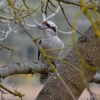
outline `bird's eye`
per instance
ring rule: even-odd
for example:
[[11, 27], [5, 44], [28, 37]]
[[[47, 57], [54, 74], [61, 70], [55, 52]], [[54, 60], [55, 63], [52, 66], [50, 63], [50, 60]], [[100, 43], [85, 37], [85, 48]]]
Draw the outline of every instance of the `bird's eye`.
[[43, 24], [45, 23], [41, 24], [46, 27], [44, 28], [46, 29], [50, 28], [51, 29], [55, 32], [56, 32], [56, 28], [51, 26], [47, 23]]
[[56, 28], [54, 27], [49, 27], [55, 32], [56, 32]]
[[51, 26], [48, 24], [45, 25], [49, 28], [50, 28], [55, 32], [56, 32], [56, 28]]
[[45, 25], [49, 28], [51, 26], [48, 24]]

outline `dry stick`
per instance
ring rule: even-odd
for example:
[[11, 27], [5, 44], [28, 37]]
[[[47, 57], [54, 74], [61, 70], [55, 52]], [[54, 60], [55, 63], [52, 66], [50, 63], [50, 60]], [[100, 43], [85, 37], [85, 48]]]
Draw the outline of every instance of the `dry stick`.
[[83, 34], [81, 33], [71, 25], [66, 16], [63, 8], [59, 1], [58, 0], [58, 4], [59, 4], [64, 16], [69, 25], [74, 29], [81, 35]]
[[73, 2], [69, 0], [58, 0], [56, 1], [62, 2], [68, 4], [76, 5], [81, 7], [83, 6], [79, 3]]
[[43, 11], [43, 7], [46, 5], [44, 3], [46, 2], [41, 0], [41, 9], [42, 13], [44, 13]]
[[48, 4], [48, 9], [51, 13], [55, 13], [54, 12], [50, 7]]
[[[48, 10], [53, 13], [54, 13], [54, 10], [53, 12], [48, 4]], [[49, 2], [51, 5], [56, 8], [56, 6], [54, 5], [52, 5], [54, 3], [51, 4], [50, 1], [50, 0], [49, 1]]]
[[44, 22], [46, 18], [44, 13], [42, 13], [43, 20]]
[[54, 7], [56, 8], [56, 6], [50, 1], [52, 0], [49, 0], [50, 4]]
[[51, 18], [56, 15], [59, 11], [60, 10], [60, 6], [58, 6], [58, 7], [55, 12], [55, 13], [52, 14], [45, 19], [46, 20], [50, 19]]
[[66, 32], [59, 30], [56, 31], [63, 34], [71, 34], [76, 31], [77, 27], [76, 28], [76, 29], [72, 31]]
[[23, 0], [23, 4], [24, 2], [25, 7], [29, 9], [29, 8], [26, 3], [25, 0]]
[[44, 14], [45, 13], [47, 16], [47, 10], [49, 2], [49, 0], [47, 0], [47, 4], [45, 10]]
[[[76, 2], [73, 2], [69, 0], [55, 0], [57, 1], [64, 2], [62, 3], [74, 5], [81, 7], [83, 7], [80, 3]], [[100, 12], [99, 8], [100, 8], [99, 4], [95, 6], [97, 6], [97, 10], [99, 14]], [[87, 5], [86, 5], [88, 9], [93, 10], [93, 8], [91, 6]]]
[[[56, 1], [62, 2], [68, 4], [74, 5], [82, 7], [82, 5], [81, 4], [77, 2], [73, 2], [69, 0], [58, 0]], [[89, 7], [87, 8], [91, 9], [93, 8]]]
[[20, 94], [22, 93], [15, 91], [17, 92], [14, 92], [8, 89], [2, 85], [0, 83], [0, 87], [11, 94], [14, 94], [12, 95], [22, 97], [26, 94]]
[[5, 94], [8, 94], [6, 92], [1, 89], [0, 90], [1, 92]]
[[[47, 16], [47, 8], [49, 8], [49, 2], [51, 5], [52, 6], [56, 8], [56, 6], [49, 0], [47, 0], [47, 4], [45, 8], [45, 13]], [[49, 10], [50, 10], [51, 9], [49, 9]]]
[[13, 51], [15, 51], [15, 49], [11, 47], [6, 46], [0, 43], [0, 46], [4, 47], [6, 49]]
[[3, 94], [8, 94], [5, 92], [1, 89], [0, 88], [1, 94], [1, 99], [4, 100], [6, 99], [3, 98]]

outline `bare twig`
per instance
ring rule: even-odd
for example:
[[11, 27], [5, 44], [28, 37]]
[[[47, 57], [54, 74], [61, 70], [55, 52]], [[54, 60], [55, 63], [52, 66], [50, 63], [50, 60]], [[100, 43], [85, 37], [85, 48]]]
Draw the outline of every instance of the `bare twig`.
[[[77, 6], [82, 7], [81, 3], [77, 2], [73, 2], [73, 0], [58, 0], [56, 1], [62, 2], [66, 4], [76, 5]], [[91, 7], [87, 5], [89, 9], [93, 10], [92, 9]]]
[[60, 6], [58, 6], [57, 11], [56, 9], [55, 13], [52, 14], [45, 19], [46, 20], [47, 20], [53, 17], [59, 12], [60, 8]]
[[23, 0], [23, 4], [24, 2], [25, 7], [29, 9], [29, 8], [26, 3], [25, 0]]
[[57, 30], [57, 32], [64, 34], [71, 34], [76, 31], [76, 30], [68, 32], [60, 31], [62, 30]]
[[8, 31], [4, 30], [5, 31], [0, 31], [1, 35], [0, 37], [0, 41], [2, 41], [8, 37], [9, 33], [11, 33], [12, 32], [15, 27], [14, 26], [12, 30], [11, 26], [9, 25], [9, 21], [8, 24], [8, 28], [9, 30]]
[[17, 91], [17, 87], [12, 83], [13, 88], [15, 92]]
[[4, 100], [5, 100], [3, 96], [3, 94], [8, 94], [6, 92], [1, 89], [0, 88], [1, 94], [1, 99]]
[[45, 13], [42, 13], [43, 20], [44, 22], [46, 18]]
[[6, 46], [0, 43], [0, 46], [4, 47], [4, 48], [9, 50], [12, 51], [16, 51], [14, 48]]
[[[64, 16], [69, 25], [73, 28], [73, 27], [69, 22], [66, 16], [63, 8], [59, 1], [58, 2], [59, 4]], [[81, 36], [83, 34], [81, 33], [77, 30], [76, 30]]]
[[26, 94], [20, 94], [22, 93], [15, 91], [17, 92], [14, 92], [5, 87], [1, 84], [0, 83], [0, 87], [11, 94], [15, 95], [13, 96], [17, 96], [21, 98]]

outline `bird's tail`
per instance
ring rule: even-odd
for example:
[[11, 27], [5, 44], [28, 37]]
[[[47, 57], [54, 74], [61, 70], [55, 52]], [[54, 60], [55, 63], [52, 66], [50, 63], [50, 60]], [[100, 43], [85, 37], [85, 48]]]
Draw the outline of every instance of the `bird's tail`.
[[[40, 76], [40, 84], [43, 85], [45, 84], [50, 77], [51, 75], [51, 73], [48, 73], [48, 72]], [[55, 67], [56, 68], [57, 68], [55, 62], [52, 62], [52, 63]], [[49, 64], [48, 67], [50, 67]]]
[[45, 74], [40, 76], [40, 84], [43, 85], [46, 83], [49, 77], [49, 74], [47, 73]]

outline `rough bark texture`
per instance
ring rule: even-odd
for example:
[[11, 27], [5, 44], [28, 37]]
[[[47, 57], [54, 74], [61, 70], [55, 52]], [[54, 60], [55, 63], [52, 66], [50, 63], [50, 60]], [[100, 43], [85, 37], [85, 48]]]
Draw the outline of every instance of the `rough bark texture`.
[[[79, 38], [77, 43], [78, 45], [81, 56], [82, 56], [82, 55], [87, 47], [88, 47], [90, 43], [94, 38], [95, 40], [91, 45], [87, 53], [87, 54], [84, 59], [86, 62], [87, 63], [92, 67], [90, 68], [100, 68], [100, 41], [94, 33], [94, 31], [91, 26], [85, 33], [84, 35], [83, 35]], [[68, 93], [65, 88], [62, 84], [60, 80], [57, 78], [56, 74], [53, 74], [48, 81], [44, 87], [40, 92], [36, 99], [37, 100], [72, 100], [72, 98]], [[74, 96], [78, 99], [81, 94], [83, 91], [85, 87], [80, 76], [80, 73], [71, 66], [63, 63], [61, 63], [60, 67], [58, 69], [59, 72], [68, 86], [69, 86], [70, 90], [73, 92]], [[79, 60], [75, 51], [74, 46], [65, 58], [65, 60], [67, 60], [68, 61], [74, 65], [79, 68], [80, 66], [80, 60]], [[89, 83], [89, 82], [95, 73], [95, 71], [90, 70], [84, 66], [84, 74], [86, 78], [88, 83]]]

